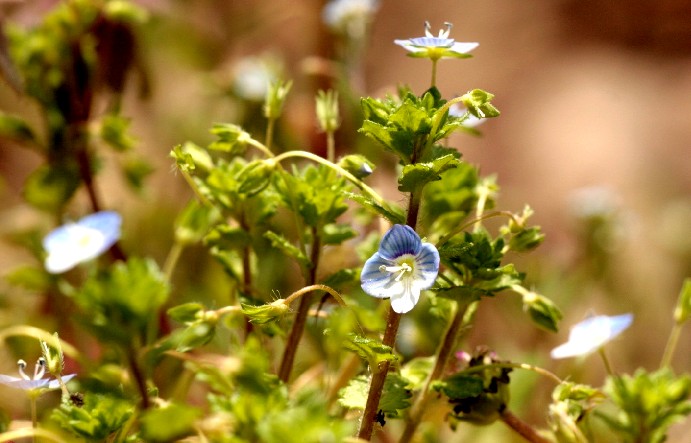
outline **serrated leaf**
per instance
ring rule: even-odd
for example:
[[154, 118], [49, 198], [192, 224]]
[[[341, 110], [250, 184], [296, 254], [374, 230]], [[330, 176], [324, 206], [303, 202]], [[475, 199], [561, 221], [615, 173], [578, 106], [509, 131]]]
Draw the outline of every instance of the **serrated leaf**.
[[349, 239], [354, 237], [357, 233], [350, 225], [330, 223], [324, 226], [321, 235], [322, 243], [326, 245], [335, 245], [340, 244]]
[[446, 378], [442, 381], [439, 381], [434, 384], [434, 389], [443, 393], [450, 399], [464, 399], [478, 396], [483, 393], [484, 387], [484, 381], [480, 376], [468, 375], [462, 373], [458, 373]]
[[[387, 417], [397, 417], [400, 411], [408, 408], [411, 404], [410, 399], [412, 395], [408, 386], [408, 381], [396, 373], [388, 373], [386, 379], [378, 407]], [[369, 386], [369, 379], [364, 376], [358, 376], [350, 381], [347, 386], [339, 391], [339, 402], [344, 408], [364, 410], [368, 396]]]
[[53, 213], [57, 213], [71, 198], [79, 187], [81, 180], [77, 168], [64, 165], [56, 166], [43, 165], [33, 172], [26, 181], [23, 193], [24, 198], [32, 205], [40, 209]]
[[343, 345], [345, 348], [355, 352], [359, 357], [368, 362], [369, 365], [372, 371], [378, 371], [381, 363], [396, 361], [398, 358], [392, 351], [391, 347], [385, 345], [379, 341], [354, 334], [350, 334], [347, 341], [345, 341]]
[[398, 188], [400, 192], [412, 192], [417, 191], [430, 182], [441, 180], [440, 174], [450, 169], [455, 168], [462, 162], [452, 154], [448, 154], [436, 159], [431, 162], [410, 164], [403, 167], [402, 173], [398, 180], [399, 185]]
[[268, 231], [264, 233], [264, 237], [270, 241], [272, 246], [279, 249], [286, 255], [293, 258], [300, 264], [305, 267], [309, 267], [311, 263], [308, 257], [299, 249], [283, 236], [272, 231]]
[[383, 206], [371, 198], [365, 195], [346, 192], [345, 195], [350, 199], [358, 203], [364, 207], [383, 217], [388, 220], [393, 224], [403, 224], [405, 221], [405, 216], [401, 208], [388, 205]]

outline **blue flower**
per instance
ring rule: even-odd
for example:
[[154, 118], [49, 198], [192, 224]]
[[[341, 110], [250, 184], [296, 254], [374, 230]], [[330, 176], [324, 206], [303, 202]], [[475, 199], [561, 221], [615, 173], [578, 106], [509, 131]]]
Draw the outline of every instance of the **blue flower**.
[[361, 275], [361, 286], [366, 293], [377, 298], [390, 298], [392, 309], [399, 314], [407, 313], [416, 305], [419, 299], [421, 290], [430, 288], [434, 283], [438, 273], [440, 261], [439, 254], [435, 246], [429, 243], [423, 243], [418, 235], [411, 227], [404, 225], [394, 225], [383, 237], [378, 251], [364, 263]]
[[591, 317], [575, 325], [570, 331], [569, 338], [567, 342], [555, 348], [551, 352], [551, 357], [557, 359], [579, 356], [584, 356], [596, 351], [621, 333], [630, 326], [633, 320], [633, 315], [629, 313], [616, 316], [606, 316], [604, 315]]
[[448, 38], [452, 27], [452, 23], [445, 23], [446, 29], [440, 30], [439, 35], [435, 37], [431, 32], [431, 27], [429, 22], [425, 22], [425, 36], [403, 40], [394, 40], [394, 43], [401, 46], [410, 52], [408, 55], [412, 57], [424, 58], [428, 58], [434, 61], [444, 58], [466, 58], [471, 56], [467, 53], [478, 47], [480, 43], [474, 42], [467, 42], [465, 43], [457, 42], [453, 39]]
[[53, 230], [43, 239], [43, 246], [47, 254], [44, 265], [48, 272], [56, 274], [70, 270], [78, 264], [95, 258], [111, 247], [120, 237], [121, 217], [118, 213], [111, 211], [102, 211], [84, 217], [75, 223], [68, 223]]
[[[47, 378], [43, 378], [46, 370], [46, 360], [40, 357], [36, 364], [33, 377], [26, 374], [24, 371], [26, 364], [23, 359], [18, 361], [18, 370], [21, 377], [17, 377], [0, 374], [0, 383], [13, 388], [29, 391], [44, 389], [51, 390], [60, 388], [60, 383], [57, 379], [52, 380]], [[61, 376], [63, 382], [65, 383], [72, 379], [76, 374]]]

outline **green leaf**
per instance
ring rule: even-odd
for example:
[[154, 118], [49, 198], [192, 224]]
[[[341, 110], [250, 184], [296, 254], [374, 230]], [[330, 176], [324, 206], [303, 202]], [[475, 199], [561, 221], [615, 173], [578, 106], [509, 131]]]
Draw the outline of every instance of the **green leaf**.
[[243, 155], [247, 144], [252, 138], [247, 132], [243, 130], [239, 125], [225, 123], [223, 124], [216, 124], [211, 128], [211, 133], [217, 136], [217, 140], [209, 144], [209, 149], [231, 153], [231, 155]]
[[240, 184], [238, 191], [249, 197], [256, 195], [267, 187], [271, 182], [272, 175], [276, 168], [276, 162], [270, 159], [265, 160], [256, 160], [251, 162], [238, 172], [236, 179]]
[[104, 116], [101, 122], [100, 132], [100, 136], [102, 140], [114, 149], [121, 152], [129, 150], [135, 145], [135, 141], [128, 133], [130, 123], [130, 119], [124, 117], [116, 114], [109, 114]]
[[527, 310], [533, 322], [538, 326], [552, 332], [558, 332], [558, 323], [562, 318], [563, 316], [561, 312], [552, 301], [543, 296], [527, 290], [523, 297], [523, 306], [525, 310]]
[[365, 208], [370, 210], [376, 214], [380, 215], [391, 222], [393, 224], [401, 224], [405, 223], [405, 216], [403, 210], [399, 207], [391, 206], [387, 203], [381, 204], [369, 197], [365, 195], [347, 192], [343, 194], [350, 199], [358, 203]]
[[224, 223], [214, 226], [204, 238], [204, 244], [208, 247], [215, 247], [221, 250], [239, 250], [251, 244], [251, 236], [247, 231]]
[[455, 168], [462, 162], [453, 154], [448, 154], [431, 162], [410, 164], [403, 167], [402, 173], [398, 180], [399, 185], [398, 188], [400, 192], [412, 192], [417, 191], [430, 182], [441, 180], [440, 174], [450, 169]]
[[170, 156], [176, 161], [176, 165], [183, 171], [190, 172], [199, 170], [205, 172], [209, 172], [215, 167], [212, 159], [208, 152], [195, 144], [191, 142], [187, 142], [182, 145], [175, 146], [171, 151]]
[[281, 235], [271, 231], [264, 232], [264, 237], [268, 239], [273, 247], [277, 248], [286, 255], [296, 260], [301, 266], [306, 267], [312, 266], [308, 257], [287, 239]]
[[18, 116], [10, 115], [0, 111], [0, 137], [13, 139], [25, 143], [36, 143], [37, 141], [34, 132], [25, 120]]
[[71, 198], [79, 187], [81, 180], [77, 168], [65, 165], [55, 166], [43, 165], [33, 172], [26, 181], [23, 193], [24, 198], [32, 205], [48, 212], [57, 213]]
[[163, 407], [156, 409], [150, 409], [143, 413], [141, 420], [142, 430], [141, 428], [142, 437], [145, 441], [152, 442], [167, 442], [181, 438], [195, 433], [194, 423], [201, 414], [200, 410], [194, 407], [175, 403], [171, 403]]
[[324, 226], [321, 235], [322, 243], [325, 245], [335, 245], [340, 244], [349, 239], [355, 237], [357, 233], [350, 225], [330, 223]]
[[11, 285], [20, 287], [37, 292], [41, 292], [47, 290], [51, 284], [51, 280], [47, 273], [41, 268], [30, 266], [21, 266], [12, 270], [4, 276], [5, 280]]
[[691, 314], [691, 278], [687, 278], [684, 282], [678, 298], [678, 302], [674, 312], [674, 317], [675, 321], [679, 324], [686, 322]]
[[484, 382], [481, 377], [474, 375], [467, 375], [462, 373], [458, 373], [446, 378], [442, 381], [439, 381], [434, 384], [434, 389], [443, 393], [450, 399], [464, 399], [478, 396], [484, 392]]
[[155, 171], [154, 167], [148, 162], [140, 158], [135, 158], [133, 157], [126, 160], [122, 166], [124, 175], [127, 182], [134, 190], [141, 191], [143, 188], [145, 179]]
[[175, 240], [183, 245], [189, 245], [199, 242], [207, 233], [211, 225], [215, 223], [220, 217], [219, 212], [214, 208], [202, 205], [196, 200], [191, 200], [177, 217], [175, 221]]
[[493, 106], [490, 101], [495, 95], [480, 89], [475, 89], [470, 91], [462, 96], [462, 101], [470, 113], [479, 118], [488, 118], [500, 116], [499, 110]]
[[[399, 411], [406, 409], [411, 405], [410, 399], [412, 395], [408, 386], [408, 381], [396, 373], [389, 373], [387, 375], [378, 408], [380, 410], [389, 417], [395, 417], [399, 416]], [[339, 391], [339, 403], [344, 407], [350, 409], [357, 409], [364, 410], [368, 396], [369, 386], [369, 379], [365, 376], [358, 376], [350, 381], [347, 386]]]
[[71, 403], [63, 402], [60, 407], [53, 410], [51, 419], [64, 429], [80, 437], [90, 440], [101, 441], [105, 440], [112, 434], [121, 429], [134, 413], [136, 409], [135, 405], [126, 400], [107, 395], [103, 395], [87, 392], [84, 397], [84, 405], [76, 406]]
[[286, 303], [284, 299], [279, 299], [271, 303], [257, 306], [242, 304], [242, 313], [249, 318], [250, 322], [258, 324], [264, 324], [278, 320], [291, 311], [289, 307]]
[[526, 228], [519, 231], [510, 237], [508, 244], [510, 249], [517, 252], [527, 252], [536, 248], [544, 241], [545, 235], [541, 232], [541, 228], [538, 226], [533, 226], [535, 227]]
[[191, 302], [172, 307], [168, 309], [167, 312], [168, 316], [175, 321], [181, 323], [191, 323], [196, 321], [199, 319], [199, 315], [205, 311], [205, 306], [199, 303]]
[[372, 371], [378, 371], [381, 363], [396, 361], [398, 358], [392, 351], [391, 347], [384, 345], [380, 341], [360, 336], [354, 333], [349, 336], [348, 340], [344, 342], [343, 346], [347, 349], [355, 352], [359, 357], [368, 362], [369, 365]]

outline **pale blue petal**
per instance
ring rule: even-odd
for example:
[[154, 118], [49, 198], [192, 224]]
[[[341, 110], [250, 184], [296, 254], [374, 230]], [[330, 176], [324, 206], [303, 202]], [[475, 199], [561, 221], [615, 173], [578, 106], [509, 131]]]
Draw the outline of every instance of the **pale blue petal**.
[[421, 47], [432, 47], [449, 48], [454, 45], [454, 40], [446, 38], [438, 37], [419, 37], [417, 38], [412, 38], [409, 40], [414, 46]]
[[78, 225], [88, 228], [94, 229], [100, 232], [104, 237], [104, 248], [102, 252], [109, 248], [120, 238], [122, 219], [118, 213], [114, 211], [101, 211], [84, 217], [77, 222]]
[[631, 325], [633, 318], [633, 314], [624, 314], [617, 316], [597, 316], [591, 317], [575, 325], [570, 332], [568, 342], [561, 345], [555, 348], [551, 351], [551, 355], [554, 359], [586, 355], [595, 351], [620, 334]]
[[382, 257], [379, 253], [376, 253], [366, 261], [361, 272], [361, 287], [369, 295], [379, 298], [388, 298], [401, 293], [404, 288], [403, 283], [395, 280], [396, 275], [389, 272], [379, 270], [380, 266], [391, 266], [393, 262]]
[[434, 283], [439, 272], [440, 259], [438, 251], [435, 246], [429, 243], [422, 243], [421, 248], [415, 259], [415, 274], [414, 279], [418, 288], [423, 289], [429, 289]]
[[385, 259], [392, 260], [407, 254], [413, 255], [417, 255], [420, 250], [422, 242], [418, 234], [410, 226], [396, 224], [385, 234], [381, 241], [378, 253]]

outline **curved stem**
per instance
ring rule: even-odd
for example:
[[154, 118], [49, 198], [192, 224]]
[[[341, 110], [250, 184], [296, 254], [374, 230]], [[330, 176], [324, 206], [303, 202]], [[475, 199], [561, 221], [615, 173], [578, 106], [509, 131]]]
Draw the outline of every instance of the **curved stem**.
[[660, 364], [660, 368], [669, 367], [671, 366], [673, 356], [677, 346], [679, 339], [681, 335], [683, 324], [678, 322], [675, 322], [665, 347], [664, 353]]
[[443, 236], [437, 241], [436, 246], [439, 247], [446, 243], [454, 236], [462, 232], [467, 228], [474, 225], [480, 221], [495, 217], [501, 216], [505, 216], [510, 218], [516, 222], [518, 222], [515, 217], [514, 214], [509, 211], [494, 211], [482, 215], [478, 218], [475, 218], [464, 224], [457, 227], [448, 233]]
[[529, 442], [538, 443], [552, 443], [551, 441], [541, 436], [533, 427], [516, 416], [507, 409], [504, 409], [501, 413], [501, 420]]
[[184, 245], [176, 240], [171, 247], [165, 260], [162, 271], [165, 279], [169, 282], [171, 281], [174, 269], [184, 249]]
[[605, 366], [606, 372], [611, 376], [613, 377], [617, 374], [615, 374], [607, 356], [605, 352], [604, 346], [601, 346], [598, 350], [598, 352], [602, 359]]
[[342, 297], [337, 291], [330, 287], [322, 284], [314, 284], [302, 288], [299, 290], [294, 292], [285, 299], [284, 302], [285, 304], [289, 304], [295, 300], [306, 294], [310, 292], [317, 291], [323, 291], [329, 293], [337, 302], [337, 303], [345, 308], [346, 304]]
[[270, 157], [273, 157], [273, 153], [271, 151], [271, 147], [273, 139], [274, 129], [276, 120], [273, 118], [268, 118], [267, 123], [264, 146], [265, 150], [260, 148], [256, 145], [252, 145], [261, 150]]
[[563, 382], [563, 380], [553, 373], [543, 368], [524, 363], [501, 362], [489, 364], [473, 366], [462, 371], [459, 373], [465, 374], [469, 374], [477, 372], [481, 372], [488, 369], [497, 368], [508, 368], [530, 370], [553, 380], [555, 383], [559, 384]]
[[334, 170], [353, 184], [382, 206], [386, 206], [386, 201], [374, 190], [352, 174], [336, 164], [309, 152], [303, 151], [288, 151], [274, 157], [274, 161], [279, 162], [292, 157], [299, 157], [311, 160], [328, 167]]

